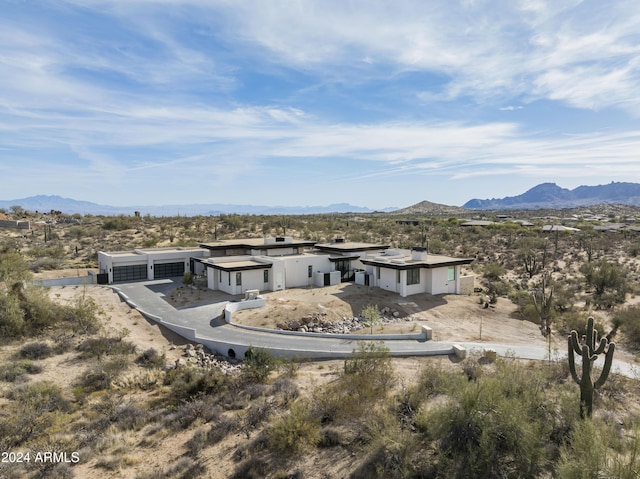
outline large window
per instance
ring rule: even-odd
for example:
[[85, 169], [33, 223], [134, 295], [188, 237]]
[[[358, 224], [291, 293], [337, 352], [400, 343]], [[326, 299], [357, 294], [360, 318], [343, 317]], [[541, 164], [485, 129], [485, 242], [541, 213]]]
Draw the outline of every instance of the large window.
[[407, 270], [407, 285], [412, 285], [419, 284], [420, 282], [420, 268], [413, 268]]
[[236, 286], [241, 286], [242, 284], [242, 273], [240, 272], [236, 272]]
[[310, 279], [313, 275], [313, 267], [314, 266], [310, 265], [308, 267], [308, 276]]
[[448, 281], [454, 281], [456, 278], [455, 270], [455, 266], [449, 266], [448, 269]]
[[264, 283], [268, 283], [269, 281], [269, 270], [264, 270], [263, 273], [263, 281]]

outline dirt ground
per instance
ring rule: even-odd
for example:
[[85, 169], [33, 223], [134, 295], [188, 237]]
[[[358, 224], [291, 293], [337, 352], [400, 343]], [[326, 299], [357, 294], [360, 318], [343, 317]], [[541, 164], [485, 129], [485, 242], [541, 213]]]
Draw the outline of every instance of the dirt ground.
[[[546, 342], [535, 324], [512, 318], [516, 306], [509, 301], [500, 298], [495, 306], [484, 310], [479, 301], [479, 296], [445, 295], [432, 296], [424, 294], [403, 298], [392, 292], [349, 283], [320, 288], [304, 288], [262, 293], [267, 302], [266, 307], [258, 309], [241, 311], [234, 314], [234, 321], [240, 324], [274, 328], [287, 319], [300, 318], [305, 315], [321, 312], [327, 312], [326, 319], [340, 320], [344, 317], [357, 317], [366, 306], [375, 305], [381, 310], [385, 308], [399, 313], [397, 320], [374, 327], [374, 334], [410, 333], [419, 329], [420, 325], [425, 324], [433, 328], [433, 339], [443, 341], [482, 341], [515, 344], [527, 343], [544, 346]], [[361, 331], [365, 334], [371, 330], [366, 328]]]

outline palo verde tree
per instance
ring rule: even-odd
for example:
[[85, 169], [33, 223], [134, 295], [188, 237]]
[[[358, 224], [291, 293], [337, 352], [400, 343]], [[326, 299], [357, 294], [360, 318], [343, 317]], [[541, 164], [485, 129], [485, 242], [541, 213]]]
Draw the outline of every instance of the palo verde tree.
[[[568, 337], [568, 358], [570, 371], [573, 379], [580, 387], [580, 414], [582, 418], [591, 417], [593, 409], [593, 398], [594, 390], [600, 388], [605, 382], [609, 374], [615, 349], [615, 343], [611, 343], [605, 338], [601, 338], [598, 342], [598, 334], [594, 327], [594, 321], [593, 317], [588, 317], [586, 335], [582, 335], [582, 341], [579, 340], [577, 331], [573, 330]], [[592, 375], [593, 365], [598, 355], [605, 353], [605, 363], [598, 379], [593, 382]], [[582, 376], [578, 377], [575, 361], [575, 354], [582, 356]]]

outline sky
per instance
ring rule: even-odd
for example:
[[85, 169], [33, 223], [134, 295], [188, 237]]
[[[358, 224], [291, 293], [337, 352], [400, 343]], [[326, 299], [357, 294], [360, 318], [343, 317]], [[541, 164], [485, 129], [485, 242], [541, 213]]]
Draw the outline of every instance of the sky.
[[636, 0], [338, 0], [50, 0], [1, 0], [0, 31], [0, 200], [47, 194], [117, 206], [211, 203], [287, 206], [326, 205], [343, 202], [371, 208], [404, 207], [424, 200], [459, 206], [471, 199], [515, 196], [542, 182], [554, 182], [565, 188], [622, 181], [640, 182], [640, 10]]

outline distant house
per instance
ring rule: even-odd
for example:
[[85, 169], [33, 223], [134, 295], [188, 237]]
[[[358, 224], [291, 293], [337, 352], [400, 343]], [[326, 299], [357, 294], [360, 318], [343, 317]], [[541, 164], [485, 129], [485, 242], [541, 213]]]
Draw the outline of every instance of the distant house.
[[158, 279], [181, 276], [187, 271], [206, 276], [208, 288], [234, 295], [244, 294], [247, 290], [277, 291], [289, 288], [332, 285], [351, 281], [396, 292], [402, 296], [423, 293], [435, 294], [472, 292], [473, 288], [473, 277], [461, 277], [460, 266], [471, 263], [472, 259], [428, 254], [418, 247], [412, 251], [389, 249], [389, 245], [352, 242], [346, 242], [339, 238], [324, 244], [287, 237], [264, 238], [227, 240], [201, 244], [198, 248], [169, 248], [139, 249], [121, 252], [99, 252], [99, 272], [107, 275], [108, 283]]

